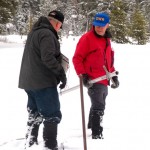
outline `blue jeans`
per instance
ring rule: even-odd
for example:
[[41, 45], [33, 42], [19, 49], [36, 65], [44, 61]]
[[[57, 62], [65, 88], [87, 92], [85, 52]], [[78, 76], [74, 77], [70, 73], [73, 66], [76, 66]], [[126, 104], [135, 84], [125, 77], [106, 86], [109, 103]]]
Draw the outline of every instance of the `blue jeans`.
[[28, 96], [28, 100], [27, 107], [29, 113], [32, 114], [36, 114], [38, 113], [46, 121], [50, 122], [54, 122], [59, 123], [61, 121], [62, 115], [60, 109], [60, 103], [58, 94], [57, 87], [50, 87], [46, 88], [33, 90], [25, 90]]

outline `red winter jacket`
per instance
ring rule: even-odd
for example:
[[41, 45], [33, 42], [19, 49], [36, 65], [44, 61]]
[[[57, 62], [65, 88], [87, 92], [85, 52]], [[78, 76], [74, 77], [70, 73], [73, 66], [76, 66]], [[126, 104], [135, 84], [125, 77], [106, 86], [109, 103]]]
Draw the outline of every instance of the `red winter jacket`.
[[[72, 60], [73, 60], [74, 67], [76, 71], [77, 75], [82, 74], [88, 74], [88, 76], [92, 79], [94, 79], [101, 76], [106, 75], [106, 74], [103, 68], [104, 64], [106, 66], [109, 72], [113, 72], [115, 70], [113, 65], [114, 63], [114, 50], [113, 52], [111, 46], [110, 42], [110, 38], [106, 38], [107, 36], [107, 34], [105, 34], [105, 37], [99, 37], [95, 34], [93, 30], [92, 30], [88, 32], [81, 37], [76, 47], [76, 50]], [[97, 83], [103, 83], [101, 84], [107, 85], [109, 84], [108, 80], [104, 80]]]

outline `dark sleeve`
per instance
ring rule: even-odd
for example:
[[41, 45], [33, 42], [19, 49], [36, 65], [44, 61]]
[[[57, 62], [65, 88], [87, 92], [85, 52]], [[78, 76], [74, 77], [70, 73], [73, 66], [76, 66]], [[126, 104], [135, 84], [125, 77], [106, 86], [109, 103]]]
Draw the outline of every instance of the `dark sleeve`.
[[59, 43], [52, 33], [49, 31], [45, 31], [40, 34], [40, 42], [39, 40], [40, 45], [41, 59], [44, 65], [52, 71], [55, 75], [59, 75], [63, 68], [62, 67], [60, 63], [56, 58], [56, 53], [60, 53], [60, 49], [58, 49], [59, 45], [58, 45]]

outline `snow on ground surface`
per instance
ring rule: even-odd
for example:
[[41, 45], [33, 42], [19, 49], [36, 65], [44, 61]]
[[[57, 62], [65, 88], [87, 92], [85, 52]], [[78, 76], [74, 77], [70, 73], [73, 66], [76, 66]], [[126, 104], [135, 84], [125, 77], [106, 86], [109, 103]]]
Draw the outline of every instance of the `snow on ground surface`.
[[[106, 108], [103, 122], [104, 130], [104, 140], [92, 140], [90, 136], [92, 131], [86, 129], [87, 137], [87, 149], [90, 150], [150, 150], [149, 136], [150, 134], [150, 94], [149, 89], [150, 81], [149, 77], [150, 71], [149, 67], [150, 61], [150, 42], [146, 45], [139, 45], [121, 44], [111, 43], [115, 51], [115, 67], [119, 72], [120, 87], [117, 89], [113, 89], [109, 88], [109, 94], [106, 101]], [[7, 36], [7, 43], [0, 42], [0, 89], [1, 93], [0, 108], [0, 117], [1, 121], [0, 126], [0, 150], [23, 150], [25, 142], [22, 138], [25, 137], [26, 130], [27, 112], [26, 110], [27, 96], [24, 91], [18, 88], [18, 80], [21, 61], [25, 39], [15, 35]], [[81, 109], [80, 94], [79, 90], [78, 90], [62, 95], [60, 95], [61, 109], [63, 116], [62, 121], [59, 125], [58, 138], [59, 145], [64, 142], [65, 150], [83, 150], [82, 122], [81, 113]], [[70, 68], [67, 74], [68, 80], [68, 88], [78, 84], [79, 80], [74, 70], [72, 63], [72, 57], [74, 53], [77, 41], [80, 37], [76, 37], [74, 41], [70, 35], [68, 38], [63, 38], [61, 47], [62, 51], [70, 60]], [[88, 120], [88, 113], [90, 106], [90, 100], [87, 94], [86, 88], [84, 88], [84, 97], [85, 113], [86, 125]], [[39, 145], [28, 149], [31, 150], [42, 150], [43, 143], [42, 136], [42, 129], [43, 125], [41, 125], [39, 133]]]

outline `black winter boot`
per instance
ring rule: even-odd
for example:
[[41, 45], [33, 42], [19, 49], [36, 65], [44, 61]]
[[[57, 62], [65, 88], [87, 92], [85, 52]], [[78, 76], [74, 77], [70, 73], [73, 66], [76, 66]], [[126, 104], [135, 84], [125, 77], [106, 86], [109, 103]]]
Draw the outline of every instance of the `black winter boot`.
[[29, 118], [27, 123], [28, 127], [28, 131], [26, 135], [26, 139], [28, 139], [28, 146], [30, 147], [34, 144], [38, 144], [38, 139], [37, 141], [38, 135], [39, 127], [43, 120], [41, 116], [39, 115], [29, 114]]
[[57, 141], [57, 123], [53, 122], [49, 122], [45, 121], [44, 123], [43, 136], [44, 141], [45, 145], [45, 147], [51, 150], [58, 150]]
[[102, 117], [103, 113], [100, 111], [94, 110], [92, 113], [92, 139], [103, 139], [103, 133], [102, 135], [103, 129], [102, 125], [101, 127], [100, 124], [101, 120], [102, 122]]
[[30, 148], [33, 144], [37, 144], [38, 146], [38, 139], [37, 141], [39, 128], [39, 123], [38, 125], [36, 124], [32, 126], [31, 129], [31, 133], [29, 141], [29, 146]]

